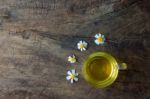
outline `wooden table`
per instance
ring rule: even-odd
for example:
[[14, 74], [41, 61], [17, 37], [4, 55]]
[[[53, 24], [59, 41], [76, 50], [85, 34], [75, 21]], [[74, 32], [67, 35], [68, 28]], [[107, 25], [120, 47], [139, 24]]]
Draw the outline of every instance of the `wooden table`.
[[[0, 99], [150, 99], [150, 28], [150, 0], [0, 0]], [[128, 65], [128, 71], [120, 71], [117, 80], [110, 87], [102, 89], [97, 89], [92, 87], [86, 83], [81, 74], [82, 65], [86, 58], [92, 53], [98, 51], [107, 51], [113, 55], [122, 62], [126, 62]], [[67, 71], [74, 68], [80, 73], [78, 82], [74, 84], [71, 84], [65, 79]], [[100, 32], [106, 36], [108, 41], [104, 46], [96, 46], [93, 41], [94, 40], [93, 36], [99, 32]], [[89, 45], [87, 51], [81, 52], [77, 50], [76, 44], [79, 40], [83, 40], [87, 41]], [[67, 62], [67, 57], [71, 54], [75, 54], [78, 58], [78, 62], [72, 65]]]

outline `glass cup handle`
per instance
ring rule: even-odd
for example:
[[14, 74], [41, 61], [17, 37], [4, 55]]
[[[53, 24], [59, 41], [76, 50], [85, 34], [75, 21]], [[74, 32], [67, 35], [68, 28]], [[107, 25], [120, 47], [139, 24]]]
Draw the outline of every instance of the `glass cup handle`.
[[127, 64], [126, 63], [123, 63], [119, 64], [119, 70], [127, 70]]

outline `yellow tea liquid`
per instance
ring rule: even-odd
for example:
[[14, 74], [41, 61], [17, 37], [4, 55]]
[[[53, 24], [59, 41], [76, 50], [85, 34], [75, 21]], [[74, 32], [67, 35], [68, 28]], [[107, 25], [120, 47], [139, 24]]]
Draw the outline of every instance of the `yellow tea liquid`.
[[100, 81], [107, 79], [111, 73], [111, 69], [112, 71], [111, 66], [111, 65], [107, 59], [103, 57], [96, 57], [92, 59], [91, 60], [88, 67], [89, 67], [88, 70], [89, 68], [88, 72], [91, 78], [95, 80]]

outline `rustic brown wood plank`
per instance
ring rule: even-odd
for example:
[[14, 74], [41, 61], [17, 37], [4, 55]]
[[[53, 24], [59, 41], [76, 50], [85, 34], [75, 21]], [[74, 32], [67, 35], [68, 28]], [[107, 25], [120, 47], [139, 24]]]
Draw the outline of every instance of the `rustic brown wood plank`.
[[[150, 4], [149, 0], [0, 0], [0, 99], [72, 99], [150, 99], [150, 54], [150, 19], [150, 10], [149, 8]], [[119, 77], [113, 85], [104, 89], [96, 89], [87, 84], [82, 77], [81, 72], [82, 64], [89, 54], [96, 51], [106, 51], [112, 54], [121, 61], [128, 63], [128, 71], [119, 71]], [[79, 82], [72, 85], [65, 80], [66, 71], [74, 67], [80, 73]], [[93, 37], [96, 32], [100, 32], [106, 35], [108, 42], [103, 46], [96, 46], [93, 41]], [[86, 40], [89, 44], [88, 50], [82, 53], [76, 49], [76, 43], [80, 40]], [[73, 53], [77, 55], [79, 61], [74, 65], [70, 65], [67, 61], [67, 56]]]

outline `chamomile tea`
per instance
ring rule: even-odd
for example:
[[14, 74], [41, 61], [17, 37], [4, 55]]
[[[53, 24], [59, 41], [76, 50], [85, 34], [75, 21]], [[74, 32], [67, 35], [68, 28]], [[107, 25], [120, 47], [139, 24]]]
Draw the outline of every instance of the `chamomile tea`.
[[88, 65], [88, 66], [87, 70], [88, 68], [87, 72], [88, 70], [88, 75], [95, 80], [100, 81], [102, 81], [108, 78], [111, 73], [111, 68], [110, 64], [111, 66], [110, 62], [105, 58], [103, 57], [95, 57], [92, 59], [91, 60]]

